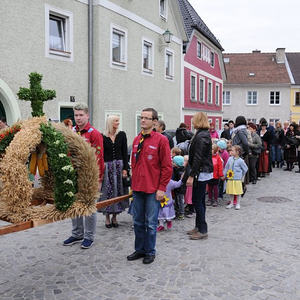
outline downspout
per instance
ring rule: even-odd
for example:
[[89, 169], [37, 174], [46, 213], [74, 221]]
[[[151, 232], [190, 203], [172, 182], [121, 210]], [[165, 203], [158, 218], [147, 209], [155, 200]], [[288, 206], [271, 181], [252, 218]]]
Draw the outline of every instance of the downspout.
[[88, 104], [90, 115], [89, 113], [90, 118], [89, 120], [92, 125], [93, 121], [93, 0], [89, 0], [88, 3]]

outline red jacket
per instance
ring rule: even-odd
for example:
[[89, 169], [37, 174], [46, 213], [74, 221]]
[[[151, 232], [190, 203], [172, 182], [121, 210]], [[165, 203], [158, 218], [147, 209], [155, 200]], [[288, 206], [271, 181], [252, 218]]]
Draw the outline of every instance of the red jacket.
[[219, 154], [212, 155], [213, 167], [213, 178], [215, 179], [219, 179], [224, 176], [223, 173], [223, 163], [221, 157], [220, 158]]
[[139, 156], [138, 162], [136, 164], [136, 155], [139, 142], [141, 138], [141, 133], [133, 141], [131, 162], [132, 170], [132, 191], [139, 191], [147, 193], [154, 193], [158, 190], [166, 191], [166, 187], [172, 176], [172, 169], [171, 154], [168, 139], [164, 136], [157, 132], [152, 131], [149, 137], [145, 138], [142, 149]]
[[99, 179], [100, 183], [103, 179], [104, 173], [104, 166], [103, 145], [103, 138], [101, 134], [98, 130], [91, 126], [92, 125], [88, 122], [86, 126], [80, 131], [78, 126], [73, 127], [73, 131], [82, 136], [85, 140], [87, 142], [93, 147], [96, 148], [96, 153], [97, 161], [99, 168]]

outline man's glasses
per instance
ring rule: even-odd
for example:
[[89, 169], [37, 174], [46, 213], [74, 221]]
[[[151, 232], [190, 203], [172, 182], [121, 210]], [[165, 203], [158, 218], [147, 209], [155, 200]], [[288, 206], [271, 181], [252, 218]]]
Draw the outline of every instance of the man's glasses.
[[143, 119], [146, 120], [153, 120], [153, 118], [145, 117], [141, 116], [140, 119], [143, 120]]

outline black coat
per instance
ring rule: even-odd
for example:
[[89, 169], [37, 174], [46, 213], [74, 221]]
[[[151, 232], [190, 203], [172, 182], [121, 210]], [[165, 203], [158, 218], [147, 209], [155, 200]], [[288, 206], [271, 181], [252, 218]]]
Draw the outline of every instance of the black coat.
[[189, 131], [185, 128], [177, 128], [176, 133], [176, 140], [177, 144], [184, 142], [187, 140], [189, 140], [193, 137], [193, 133]]
[[189, 152], [189, 164], [191, 168], [190, 176], [194, 177], [198, 177], [199, 173], [202, 172], [209, 173], [213, 172], [212, 153], [212, 143], [210, 135], [208, 129], [198, 129], [195, 135], [191, 141]]
[[174, 146], [174, 144], [172, 136], [171, 136], [167, 133], [165, 131], [160, 134], [164, 135], [166, 138], [167, 136], [167, 138], [169, 142], [170, 149], [172, 149]]
[[230, 129], [228, 129], [224, 130], [221, 134], [221, 138], [226, 138], [224, 139], [230, 140], [231, 138], [231, 136]]

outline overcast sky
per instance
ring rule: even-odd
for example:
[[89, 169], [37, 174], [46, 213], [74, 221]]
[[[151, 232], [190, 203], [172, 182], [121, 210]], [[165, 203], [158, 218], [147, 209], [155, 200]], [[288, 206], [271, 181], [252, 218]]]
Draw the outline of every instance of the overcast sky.
[[255, 48], [264, 52], [275, 52], [276, 48], [286, 48], [286, 52], [300, 52], [300, 0], [219, 0], [188, 0], [212, 32], [219, 40], [226, 53], [247, 52], [252, 52]]

